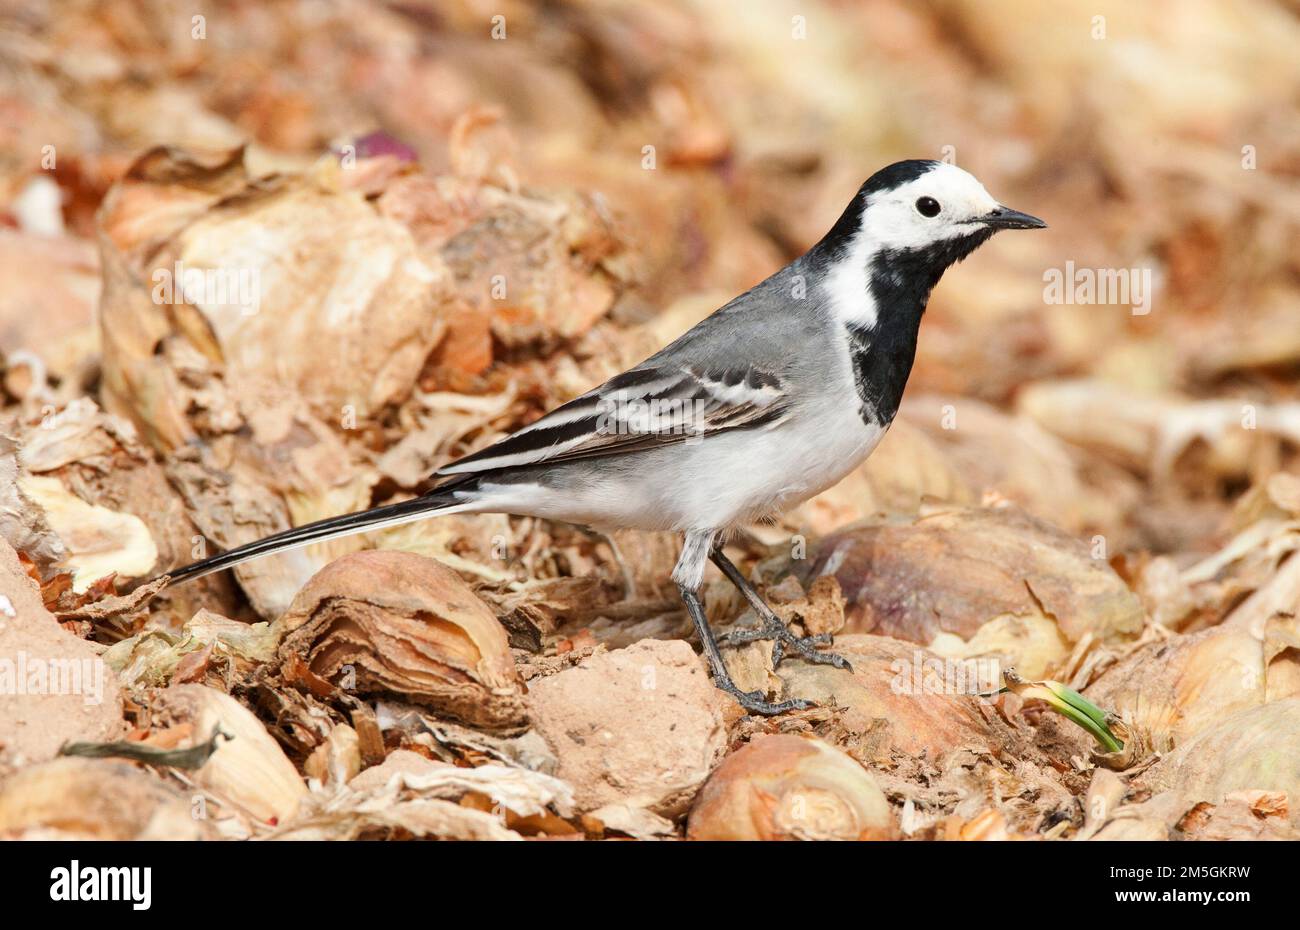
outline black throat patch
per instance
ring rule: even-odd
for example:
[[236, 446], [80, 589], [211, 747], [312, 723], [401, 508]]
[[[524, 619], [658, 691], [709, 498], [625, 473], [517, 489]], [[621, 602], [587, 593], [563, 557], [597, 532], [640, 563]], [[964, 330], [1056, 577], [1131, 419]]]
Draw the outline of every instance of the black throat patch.
[[948, 266], [963, 259], [991, 237], [993, 229], [981, 229], [966, 236], [918, 249], [882, 251], [873, 257], [868, 272], [869, 289], [876, 308], [876, 321], [871, 327], [847, 323], [846, 328], [856, 389], [860, 399], [860, 416], [867, 425], [889, 426], [896, 415], [915, 357], [919, 325], [931, 292]]

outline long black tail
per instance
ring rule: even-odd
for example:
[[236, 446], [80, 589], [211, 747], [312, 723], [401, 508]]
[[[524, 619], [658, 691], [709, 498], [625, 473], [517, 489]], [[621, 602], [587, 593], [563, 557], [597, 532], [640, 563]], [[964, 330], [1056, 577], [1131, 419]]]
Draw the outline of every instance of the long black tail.
[[[447, 485], [410, 500], [320, 520], [284, 531], [190, 564], [168, 573], [170, 586], [219, 571], [256, 558], [363, 531], [417, 520], [467, 502], [451, 492], [452, 486]], [[457, 481], [456, 488], [463, 489], [465, 483]]]

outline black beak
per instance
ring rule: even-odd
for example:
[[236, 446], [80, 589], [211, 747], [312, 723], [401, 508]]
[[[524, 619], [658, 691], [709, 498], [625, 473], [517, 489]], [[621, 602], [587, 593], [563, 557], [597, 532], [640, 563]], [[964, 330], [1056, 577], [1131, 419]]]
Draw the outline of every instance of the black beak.
[[1046, 228], [1047, 224], [1042, 220], [1030, 215], [1001, 206], [1000, 206], [980, 219], [986, 226], [996, 229], [1035, 229]]

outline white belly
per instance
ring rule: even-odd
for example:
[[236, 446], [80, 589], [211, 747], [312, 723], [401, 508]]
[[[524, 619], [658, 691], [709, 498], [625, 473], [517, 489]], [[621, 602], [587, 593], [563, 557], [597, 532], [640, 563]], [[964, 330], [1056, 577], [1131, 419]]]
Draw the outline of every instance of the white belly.
[[693, 514], [681, 513], [682, 522], [676, 529], [731, 527], [783, 512], [835, 485], [869, 456], [884, 435], [885, 428], [865, 424], [856, 413], [856, 405], [850, 404], [837, 408], [834, 414], [811, 421], [800, 420], [778, 428], [765, 436], [762, 442], [737, 434], [732, 450], [710, 453], [701, 471], [712, 475], [715, 462], [719, 471], [730, 471], [728, 479], [720, 482], [714, 493], [705, 492], [694, 500]]
[[831, 412], [815, 417], [796, 415], [770, 429], [759, 432], [740, 430], [620, 458], [617, 468], [593, 460], [565, 470], [564, 489], [528, 485], [488, 490], [481, 509], [526, 514], [605, 529], [626, 528], [681, 531], [731, 528], [786, 510], [834, 485], [869, 455], [886, 430], [862, 422], [852, 401], [830, 407]]

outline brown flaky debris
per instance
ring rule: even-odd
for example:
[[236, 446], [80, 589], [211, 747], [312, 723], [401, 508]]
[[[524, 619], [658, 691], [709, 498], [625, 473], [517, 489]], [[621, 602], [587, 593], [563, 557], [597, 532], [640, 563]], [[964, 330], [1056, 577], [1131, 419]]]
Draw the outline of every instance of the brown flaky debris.
[[710, 684], [701, 661], [685, 643], [647, 640], [626, 648], [593, 656], [562, 672], [530, 684], [529, 705], [535, 726], [558, 758], [556, 774], [573, 785], [579, 809], [594, 812], [612, 805], [624, 805], [668, 816], [680, 815], [723, 752], [727, 738], [721, 710], [722, 697]]
[[93, 646], [63, 628], [43, 605], [38, 587], [23, 568], [10, 545], [0, 539], [0, 692], [0, 772], [53, 757], [66, 741], [115, 739], [123, 730], [121, 698], [117, 677]]
[[274, 824], [294, 815], [307, 792], [302, 778], [261, 722], [243, 705], [223, 692], [197, 684], [180, 684], [161, 690], [148, 698], [152, 726], [164, 732], [184, 733], [178, 740], [182, 747], [212, 740], [216, 749], [192, 775], [193, 781], [229, 814], [248, 819], [249, 823]]
[[867, 772], [847, 755], [818, 740], [781, 735], [761, 737], [732, 755], [716, 770], [699, 793], [689, 818], [688, 836], [701, 840], [848, 840], [889, 838], [894, 831], [890, 810], [882, 792]]
[[364, 696], [398, 695], [463, 721], [493, 729], [514, 729], [527, 724], [528, 716], [504, 628], [480, 599], [452, 572], [429, 558], [396, 551], [369, 551], [338, 559], [311, 579], [276, 625], [282, 638], [277, 657], [284, 675], [297, 675], [296, 663], [304, 663], [310, 674], [348, 692]]
[[886, 752], [890, 747], [912, 754], [936, 758], [959, 748], [995, 744], [1008, 738], [998, 719], [975, 698], [978, 693], [991, 690], [998, 685], [976, 659], [960, 663], [947, 662], [933, 653], [889, 637], [853, 634], [836, 638], [836, 650], [852, 664], [852, 671], [798, 662], [783, 664], [776, 672], [782, 684], [781, 699], [796, 697], [846, 708], [841, 722], [860, 733], [879, 727], [872, 737], [873, 752]]
[[65, 757], [32, 766], [7, 779], [0, 789], [0, 837], [8, 839], [115, 840], [186, 840], [210, 838], [211, 832], [205, 819], [195, 817], [191, 798], [181, 790], [124, 761]]
[[1104, 554], [1014, 506], [992, 508], [942, 509], [906, 523], [853, 527], [826, 536], [815, 548], [809, 561], [798, 567], [809, 579], [829, 574], [838, 580], [847, 602], [847, 628], [852, 631], [872, 632], [922, 644], [953, 655], [1001, 653], [1009, 663], [1035, 676], [1066, 657], [1073, 645], [1086, 636], [1105, 642], [1134, 638], [1142, 629], [1143, 611], [1140, 601], [1108, 564]]

